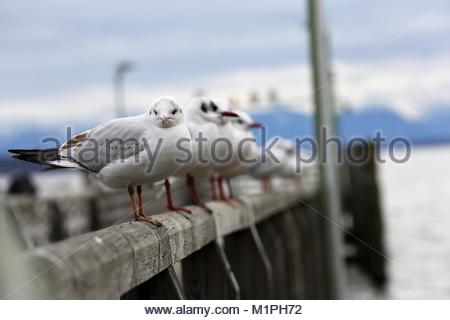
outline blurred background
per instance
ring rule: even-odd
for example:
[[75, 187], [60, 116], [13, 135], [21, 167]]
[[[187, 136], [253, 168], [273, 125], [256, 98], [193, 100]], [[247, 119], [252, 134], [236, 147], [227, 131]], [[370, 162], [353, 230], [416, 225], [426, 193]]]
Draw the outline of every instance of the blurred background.
[[[117, 116], [138, 114], [146, 111], [153, 99], [162, 95], [173, 95], [185, 105], [194, 95], [223, 96], [232, 99], [238, 108], [246, 109], [267, 126], [269, 135], [290, 138], [313, 135], [313, 95], [311, 82], [306, 7], [305, 1], [277, 0], [240, 1], [170, 0], [162, 2], [122, 1], [16, 1], [1, 0], [0, 5], [0, 38], [2, 45], [0, 56], [0, 193], [13, 192], [12, 177], [22, 176], [25, 171], [34, 172], [27, 183], [31, 191], [45, 197], [82, 191], [84, 177], [73, 173], [44, 173], [40, 168], [10, 159], [7, 148], [53, 147], [42, 143], [42, 138], [55, 137], [64, 142], [68, 126], [76, 133]], [[347, 139], [355, 136], [370, 137], [378, 130], [389, 139], [399, 136], [407, 138], [413, 143], [412, 155], [407, 163], [397, 164], [389, 160], [378, 167], [385, 227], [389, 283], [384, 291], [376, 291], [358, 271], [350, 270], [348, 280], [350, 298], [388, 298], [450, 299], [450, 215], [450, 172], [447, 167], [450, 161], [450, 1], [436, 0], [422, 1], [416, 0], [378, 1], [334, 0], [323, 2], [330, 36], [338, 110], [339, 132]]]

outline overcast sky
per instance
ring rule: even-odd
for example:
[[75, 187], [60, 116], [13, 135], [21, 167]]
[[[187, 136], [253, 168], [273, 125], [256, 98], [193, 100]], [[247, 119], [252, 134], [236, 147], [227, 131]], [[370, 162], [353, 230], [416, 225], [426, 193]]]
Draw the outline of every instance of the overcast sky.
[[[69, 125], [89, 117], [101, 121], [113, 117], [111, 83], [113, 70], [117, 62], [124, 59], [134, 61], [137, 67], [127, 77], [128, 103], [132, 114], [144, 112], [154, 97], [171, 94], [186, 104], [195, 89], [202, 88], [212, 95], [234, 96], [245, 105], [249, 90], [265, 93], [271, 87], [277, 88], [283, 100], [306, 112], [311, 108], [305, 9], [305, 0], [279, 0], [236, 1], [230, 0], [167, 0], [163, 1], [59, 0], [0, 0], [0, 39], [2, 46], [0, 53], [0, 120], [0, 133], [24, 124], [40, 126]], [[357, 108], [378, 105], [390, 107], [409, 117], [419, 117], [431, 109], [450, 107], [450, 1], [440, 0], [364, 0], [324, 0], [331, 35], [339, 101]]]

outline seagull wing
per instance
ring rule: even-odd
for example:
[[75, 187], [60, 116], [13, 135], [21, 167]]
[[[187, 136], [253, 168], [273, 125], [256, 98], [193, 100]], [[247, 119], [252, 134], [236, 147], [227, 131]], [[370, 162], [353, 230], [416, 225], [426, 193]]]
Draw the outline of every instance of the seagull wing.
[[97, 172], [112, 162], [125, 159], [136, 156], [143, 150], [143, 137], [149, 129], [144, 120], [143, 116], [130, 117], [111, 120], [92, 129], [72, 137], [61, 147], [59, 151], [62, 158], [76, 163], [86, 169], [93, 172]]

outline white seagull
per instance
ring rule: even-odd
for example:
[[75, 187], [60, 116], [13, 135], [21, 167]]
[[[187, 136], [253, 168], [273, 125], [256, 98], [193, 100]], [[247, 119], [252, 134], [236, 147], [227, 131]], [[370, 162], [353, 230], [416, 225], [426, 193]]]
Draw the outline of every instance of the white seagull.
[[[224, 140], [216, 145], [216, 158], [214, 162], [214, 171], [218, 176], [217, 184], [218, 182], [220, 200], [225, 201], [229, 200], [226, 196], [223, 187], [223, 174], [232, 168], [238, 161], [237, 149], [238, 143], [234, 126], [233, 126], [231, 118], [223, 118], [222, 122], [218, 124], [219, 138]], [[215, 105], [219, 107], [219, 112], [231, 112], [233, 106], [230, 100], [225, 98], [218, 98], [213, 100]], [[216, 180], [215, 176], [212, 176], [214, 181]]]
[[[211, 177], [213, 177], [213, 170], [215, 166], [212, 151], [212, 146], [214, 141], [221, 136], [220, 128], [227, 121], [223, 118], [232, 117], [238, 117], [238, 115], [229, 111], [221, 111], [214, 101], [205, 97], [196, 97], [190, 103], [186, 109], [186, 120], [192, 139], [202, 139], [202, 142], [193, 142], [193, 156], [190, 162], [175, 174], [177, 178], [182, 178], [186, 177], [186, 181], [189, 189], [192, 202], [210, 212], [211, 211], [200, 199], [196, 190], [195, 179], [200, 177], [209, 176], [211, 184], [214, 188], [214, 182], [211, 182]], [[213, 188], [211, 191], [213, 200], [215, 197], [215, 191]]]
[[231, 186], [230, 179], [240, 175], [248, 174], [258, 159], [259, 152], [252, 129], [262, 127], [261, 123], [256, 123], [249, 114], [243, 111], [235, 110], [234, 112], [239, 116], [231, 120], [234, 129], [233, 140], [234, 138], [233, 145], [237, 157], [233, 159], [233, 161], [230, 166], [221, 171], [221, 176], [226, 179], [231, 198], [234, 198]]
[[[75, 136], [70, 139], [59, 148], [23, 150], [19, 149], [9, 150], [14, 158], [56, 167], [73, 168], [88, 172], [90, 176], [108, 188], [128, 188], [133, 214], [135, 219], [149, 222], [155, 225], [161, 225], [158, 221], [144, 214], [142, 202], [142, 184], [151, 184], [165, 179], [174, 174], [183, 167], [183, 163], [177, 160], [184, 158], [186, 153], [175, 147], [180, 138], [184, 139], [183, 147], [192, 152], [191, 137], [187, 126], [184, 121], [182, 110], [176, 100], [170, 97], [160, 97], [154, 101], [149, 109], [145, 114], [111, 120]], [[138, 206], [136, 207], [133, 191], [136, 186], [138, 197]]]

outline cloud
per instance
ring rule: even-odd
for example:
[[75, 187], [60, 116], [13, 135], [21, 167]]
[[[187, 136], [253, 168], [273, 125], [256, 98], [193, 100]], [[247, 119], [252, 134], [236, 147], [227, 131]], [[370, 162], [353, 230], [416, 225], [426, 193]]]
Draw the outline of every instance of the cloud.
[[[348, 103], [355, 109], [377, 105], [391, 108], [408, 117], [419, 117], [434, 108], [449, 106], [450, 96], [450, 75], [447, 71], [450, 66], [450, 57], [444, 56], [430, 62], [422, 59], [406, 58], [394, 60], [355, 64], [343, 61], [336, 64], [337, 78], [335, 84], [339, 103]], [[285, 67], [244, 69], [239, 71], [222, 72], [205, 77], [193, 77], [189, 85], [182, 81], [156, 86], [127, 85], [127, 98], [130, 114], [138, 114], [146, 111], [152, 100], [161, 95], [174, 95], [186, 106], [196, 89], [205, 89], [208, 95], [231, 97], [240, 102], [240, 107], [254, 110], [255, 106], [250, 106], [248, 98], [250, 92], [256, 90], [262, 97], [263, 107], [268, 88], [277, 88], [282, 101], [293, 106], [297, 111], [312, 112], [312, 93], [310, 81], [309, 66], [298, 64]], [[71, 91], [54, 94], [38, 99], [17, 99], [0, 101], [0, 117], [5, 123], [4, 128], [12, 128], [20, 126], [25, 119], [32, 119], [34, 125], [46, 127], [63, 127], [77, 123], [86, 123], [93, 124], [113, 118], [114, 114], [112, 99], [112, 90], [111, 86], [97, 85]]]
[[[4, 131], [26, 121], [37, 126], [55, 126], [88, 119], [95, 123], [113, 117], [111, 83], [112, 74], [117, 60], [130, 59], [137, 63], [137, 68], [128, 78], [128, 101], [132, 113], [143, 112], [153, 98], [163, 94], [176, 95], [186, 104], [196, 88], [205, 88], [211, 95], [234, 96], [245, 105], [249, 91], [258, 90], [263, 96], [268, 88], [276, 87], [285, 101], [304, 111], [311, 111], [311, 94], [308, 60], [307, 33], [304, 2], [285, 0], [240, 1], [174, 0], [161, 2], [123, 1], [32, 1], [17, 0], [9, 3], [96, 64], [88, 61], [18, 15], [7, 9], [0, 11], [0, 27], [4, 48], [0, 53], [2, 99], [0, 103], [0, 119], [5, 123], [0, 129]], [[333, 53], [335, 57], [339, 101], [349, 102], [355, 108], [377, 104], [387, 105], [410, 117], [417, 117], [437, 105], [450, 105], [448, 76], [444, 71], [449, 67], [450, 42], [446, 41], [450, 32], [449, 7], [436, 12], [428, 19], [420, 20], [442, 4], [442, 0], [419, 1], [415, 0], [364, 2], [357, 0], [325, 1], [333, 43]], [[386, 46], [367, 57], [374, 49], [387, 42]], [[401, 34], [394, 42], [388, 41]]]
[[337, 91], [340, 95], [342, 101], [348, 102], [355, 108], [378, 105], [387, 106], [408, 117], [419, 117], [435, 108], [442, 107], [450, 108], [450, 74], [446, 71], [450, 66], [450, 56], [435, 57], [432, 61], [422, 59], [402, 58], [376, 62], [355, 64], [345, 62], [337, 64]]

